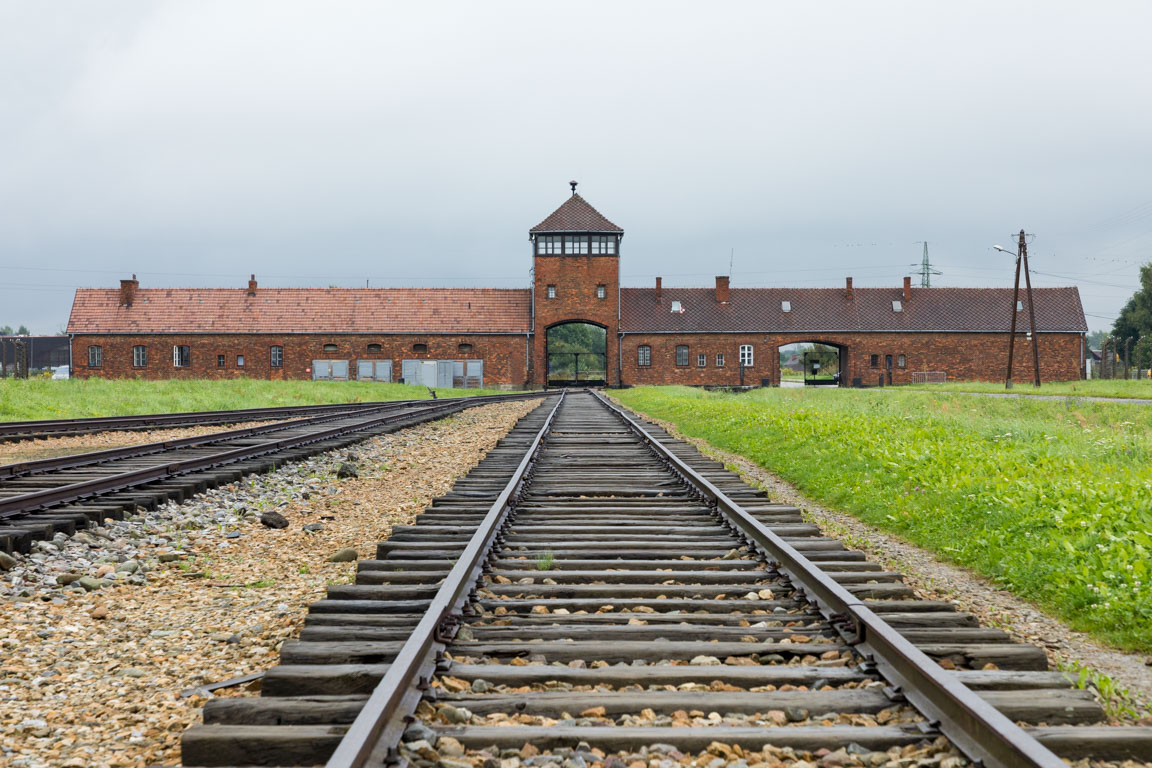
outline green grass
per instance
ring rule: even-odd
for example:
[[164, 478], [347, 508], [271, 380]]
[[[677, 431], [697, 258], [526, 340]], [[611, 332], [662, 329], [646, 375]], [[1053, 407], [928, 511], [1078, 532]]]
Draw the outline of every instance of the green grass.
[[939, 392], [988, 392], [1001, 393], [1008, 392], [1025, 395], [1053, 395], [1085, 397], [1138, 398], [1152, 399], [1152, 380], [1095, 380], [1043, 383], [1040, 389], [1036, 389], [1030, 381], [1015, 381], [1013, 390], [1005, 390], [1003, 381], [997, 382], [986, 382], [972, 381], [925, 385], [920, 384], [908, 385], [908, 388], [923, 389]]
[[748, 458], [793, 483], [809, 496], [940, 553], [945, 559], [971, 567], [1002, 586], [1047, 608], [1072, 626], [1123, 648], [1152, 652], [1152, 409], [1138, 404], [951, 397], [910, 391], [765, 389], [738, 396], [672, 387], [624, 390], [618, 394], [623, 403], [656, 418], [672, 421], [686, 434]]
[[[175, 412], [258, 408], [276, 406], [378, 401], [429, 398], [428, 389], [422, 386], [360, 382], [271, 381], [244, 379], [222, 381], [200, 380], [113, 380], [92, 378], [55, 381], [42, 379], [0, 379], [0, 421], [93, 417]], [[437, 389], [438, 397], [452, 397], [499, 393], [492, 390]]]

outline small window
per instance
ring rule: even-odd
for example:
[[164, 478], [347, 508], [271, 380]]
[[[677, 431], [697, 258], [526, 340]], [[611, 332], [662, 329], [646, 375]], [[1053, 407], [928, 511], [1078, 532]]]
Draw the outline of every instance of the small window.
[[226, 355], [222, 354], [217, 354], [217, 367], [226, 367]]
[[336, 353], [338, 350], [338, 346], [335, 344], [324, 344], [323, 349], [324, 353]]
[[458, 345], [458, 352], [463, 353], [471, 353], [473, 349], [473, 345], [469, 343], [462, 343]]
[[597, 286], [596, 291], [596, 298], [601, 300], [606, 298], [606, 286], [602, 284]]
[[686, 345], [677, 345], [675, 349], [675, 364], [678, 366], [685, 366], [689, 365], [689, 347]]
[[873, 353], [870, 357], [870, 366], [874, 368], [879, 367], [879, 355]]
[[548, 299], [556, 299], [556, 285], [548, 285], [546, 291], [546, 295]]
[[647, 345], [642, 345], [638, 347], [638, 365], [644, 367], [651, 366], [651, 347]]
[[681, 301], [677, 300], [671, 302], [671, 313], [683, 313], [683, 307]]
[[426, 343], [417, 343], [412, 345], [412, 351], [416, 353], [425, 353], [429, 350]]
[[567, 254], [588, 254], [588, 238], [585, 236], [564, 236], [564, 252]]
[[785, 301], [781, 301], [781, 311], [786, 313], [791, 312], [791, 305], [790, 301], [783, 300]]
[[746, 368], [754, 366], [753, 365], [754, 358], [752, 345], [741, 345], [739, 349], [739, 361], [741, 366]]
[[610, 255], [616, 252], [616, 236], [603, 236], [597, 235], [592, 237], [592, 254], [605, 254]]
[[[190, 367], [190, 347], [186, 345], [177, 345], [173, 347], [173, 365], [176, 367]], [[223, 360], [223, 354], [219, 358]]]
[[272, 346], [270, 349], [270, 363], [271, 367], [276, 368], [282, 367], [283, 361], [283, 346]]
[[244, 355], [237, 355], [237, 367], [244, 367], [245, 361]]
[[377, 354], [381, 353], [382, 349], [381, 344], [368, 344], [367, 347], [367, 352], [371, 354]]
[[715, 357], [715, 367], [725, 367], [725, 357], [723, 353], [717, 353]]
[[1023, 311], [1023, 305], [1021, 300], [1017, 300], [1016, 305], [1016, 311], [1019, 312]]
[[697, 354], [697, 366], [701, 368], [706, 367], [707, 363], [707, 354]]
[[892, 312], [902, 312], [902, 302], [899, 300], [892, 300]]
[[133, 347], [133, 367], [145, 367], [147, 363], [146, 347], [142, 345], [137, 345]]
[[539, 236], [537, 242], [537, 252], [540, 254], [561, 254], [561, 249], [562, 241], [560, 236]]
[[97, 345], [88, 346], [88, 363], [89, 367], [102, 367], [102, 347]]
[[897, 358], [897, 366], [900, 368], [906, 368], [906, 358], [904, 354], [899, 354]]

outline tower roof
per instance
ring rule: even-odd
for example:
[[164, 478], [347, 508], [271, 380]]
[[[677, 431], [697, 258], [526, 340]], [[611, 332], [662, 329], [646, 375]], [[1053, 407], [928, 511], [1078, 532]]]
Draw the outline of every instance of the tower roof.
[[605, 232], [622, 233], [623, 229], [614, 224], [602, 215], [578, 194], [574, 192], [570, 198], [539, 224], [531, 229], [529, 233], [568, 232]]

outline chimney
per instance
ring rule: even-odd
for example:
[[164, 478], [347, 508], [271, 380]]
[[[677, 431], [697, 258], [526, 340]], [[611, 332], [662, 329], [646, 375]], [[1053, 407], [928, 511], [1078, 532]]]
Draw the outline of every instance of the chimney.
[[248, 283], [247, 295], [250, 297], [256, 296], [257, 282], [254, 274], [252, 274]]
[[850, 301], [854, 300], [853, 277], [846, 277], [846, 298]]
[[656, 277], [656, 302], [661, 304], [662, 300], [662, 277]]
[[715, 289], [717, 302], [723, 304], [729, 303], [729, 276], [716, 276], [716, 285]]
[[130, 307], [134, 301], [137, 288], [139, 284], [134, 273], [130, 280], [120, 280], [120, 305]]
[[906, 302], [910, 301], [911, 287], [911, 277], [905, 276], [903, 283], [903, 301]]

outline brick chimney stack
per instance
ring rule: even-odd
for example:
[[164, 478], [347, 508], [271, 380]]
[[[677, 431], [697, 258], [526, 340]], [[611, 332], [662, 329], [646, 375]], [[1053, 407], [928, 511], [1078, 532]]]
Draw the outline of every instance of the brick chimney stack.
[[254, 297], [256, 294], [257, 286], [257, 282], [254, 274], [252, 274], [248, 283], [247, 295], [250, 297]]
[[850, 301], [854, 300], [853, 277], [846, 277], [846, 298]]
[[905, 276], [903, 282], [903, 298], [904, 302], [910, 301], [911, 291], [911, 277]]
[[656, 302], [661, 304], [662, 300], [662, 277], [656, 277]]
[[717, 302], [723, 304], [728, 304], [730, 296], [730, 281], [729, 276], [716, 276], [716, 285], [715, 289]]
[[130, 280], [120, 280], [120, 305], [130, 307], [134, 302], [136, 291], [139, 284], [134, 273]]

